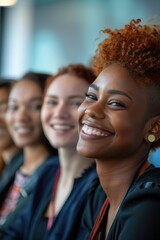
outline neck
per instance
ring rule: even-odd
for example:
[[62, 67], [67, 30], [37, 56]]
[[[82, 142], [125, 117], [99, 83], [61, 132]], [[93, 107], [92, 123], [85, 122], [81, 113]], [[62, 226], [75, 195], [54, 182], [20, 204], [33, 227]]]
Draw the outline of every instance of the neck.
[[[67, 199], [73, 188], [74, 183], [75, 179], [81, 177], [84, 171], [94, 164], [95, 161], [91, 159], [84, 158], [77, 153], [76, 149], [67, 149], [61, 148], [59, 149], [58, 149], [60, 164], [61, 168], [60, 177], [58, 183], [58, 185], [56, 191], [56, 195], [54, 203], [54, 215], [57, 215]], [[53, 212], [51, 211], [49, 206], [47, 214], [51, 216], [52, 216]]]
[[20, 170], [22, 173], [30, 175], [31, 174], [37, 169], [37, 167], [41, 165], [46, 159], [50, 154], [49, 150], [42, 144], [39, 144], [39, 145], [31, 147], [26, 147], [24, 150], [24, 163], [21, 167]]
[[92, 159], [85, 158], [81, 156], [77, 153], [76, 149], [59, 149], [59, 156], [61, 168], [61, 176], [63, 176], [65, 180], [66, 179], [74, 179], [80, 177], [86, 169], [87, 169], [94, 164], [95, 161]]
[[107, 196], [109, 200], [111, 206], [115, 209], [117, 209], [121, 203], [131, 184], [134, 178], [136, 172], [144, 160], [139, 160], [135, 161], [135, 159], [130, 159], [132, 158], [124, 160], [120, 159], [118, 161], [114, 160], [108, 161], [96, 160], [97, 164], [97, 173], [98, 173], [101, 185]]

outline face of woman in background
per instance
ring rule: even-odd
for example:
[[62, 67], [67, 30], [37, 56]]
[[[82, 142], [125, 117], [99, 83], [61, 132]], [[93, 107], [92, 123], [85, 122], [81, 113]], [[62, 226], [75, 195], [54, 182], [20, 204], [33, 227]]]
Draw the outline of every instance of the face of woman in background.
[[94, 82], [90, 86], [85, 99], [78, 111], [79, 115], [79, 127], [80, 131], [77, 149], [79, 153], [85, 156], [100, 159], [118, 159], [128, 157], [134, 152], [140, 153], [144, 148], [145, 140], [144, 142], [145, 129], [147, 121], [149, 117], [147, 108], [148, 104], [146, 88], [134, 81], [128, 71], [124, 68], [118, 65], [114, 64], [103, 70]]
[[13, 145], [13, 141], [8, 130], [6, 123], [6, 118], [5, 120], [6, 116], [7, 106], [9, 91], [7, 88], [3, 87], [1, 88], [0, 89], [0, 150], [2, 150], [2, 151], [8, 148]]
[[10, 132], [15, 142], [19, 147], [23, 147], [35, 145], [40, 143], [42, 134], [42, 129], [40, 117], [40, 114], [42, 102], [42, 91], [39, 85], [36, 83], [32, 81], [27, 80], [23, 80], [18, 82], [13, 86], [9, 96], [8, 108], [6, 116], [7, 124]]
[[48, 89], [45, 96], [41, 114], [42, 123], [45, 134], [53, 147], [58, 148], [75, 148], [77, 143], [78, 138], [77, 117], [77, 111], [79, 106], [82, 102], [89, 85], [86, 81], [76, 76], [69, 74], [65, 74], [60, 76], [53, 80]]

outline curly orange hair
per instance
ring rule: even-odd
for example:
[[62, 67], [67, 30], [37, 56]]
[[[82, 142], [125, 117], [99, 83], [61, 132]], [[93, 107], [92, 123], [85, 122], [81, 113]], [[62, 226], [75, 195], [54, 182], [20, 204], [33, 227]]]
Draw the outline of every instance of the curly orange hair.
[[[116, 30], [112, 30], [108, 28], [103, 30], [103, 34], [104, 33], [108, 34], [108, 38], [104, 39], [99, 45], [93, 60], [93, 64], [94, 70], [97, 75], [105, 68], [111, 64], [117, 63], [126, 68], [132, 75], [136, 81], [140, 82], [145, 85], [156, 87], [156, 93], [154, 97], [153, 95], [151, 106], [153, 109], [153, 105], [160, 109], [160, 25], [140, 25], [141, 19], [134, 20], [132, 19], [128, 25], [125, 25], [123, 29]], [[151, 149], [153, 150], [160, 146], [160, 139], [152, 144]]]
[[133, 74], [133, 76], [137, 77], [142, 77], [144, 83], [154, 85], [160, 86], [160, 25], [145, 25], [143, 26], [140, 24], [141, 20], [139, 19], [136, 20], [131, 20], [129, 24], [125, 25], [123, 29], [116, 30], [112, 30], [108, 28], [103, 30], [103, 34], [104, 33], [108, 34], [108, 38], [104, 39], [102, 43], [100, 43], [97, 50], [93, 61], [93, 65], [95, 72], [97, 75], [105, 68], [109, 65], [114, 63], [118, 63], [127, 68], [129, 72]]

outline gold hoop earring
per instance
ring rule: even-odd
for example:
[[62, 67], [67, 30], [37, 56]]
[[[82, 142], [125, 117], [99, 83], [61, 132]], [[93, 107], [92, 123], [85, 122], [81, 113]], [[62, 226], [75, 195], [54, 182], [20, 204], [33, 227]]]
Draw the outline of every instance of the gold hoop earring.
[[153, 134], [149, 134], [148, 137], [148, 141], [151, 143], [155, 141], [156, 139], [154, 135]]

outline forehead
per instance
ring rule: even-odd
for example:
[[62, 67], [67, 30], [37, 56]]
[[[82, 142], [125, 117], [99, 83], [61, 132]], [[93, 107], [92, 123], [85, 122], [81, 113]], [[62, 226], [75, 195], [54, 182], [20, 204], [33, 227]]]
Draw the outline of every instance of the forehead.
[[88, 88], [89, 84], [83, 79], [73, 75], [69, 74], [65, 74], [63, 75], [62, 75], [53, 80], [49, 87], [47, 91], [47, 95], [62, 96], [60, 97], [64, 96], [84, 94]]
[[19, 100], [28, 99], [39, 96], [41, 97], [42, 95], [42, 91], [39, 85], [38, 84], [38, 83], [31, 81], [27, 80], [23, 80], [21, 81], [20, 81], [16, 83], [15, 84], [11, 90], [9, 97], [11, 99], [15, 99]]
[[123, 92], [130, 96], [131, 99], [139, 101], [142, 100], [147, 100], [147, 96], [148, 92], [146, 87], [143, 85], [134, 80], [131, 75], [127, 69], [117, 64], [114, 64], [109, 66], [102, 71], [94, 82], [94, 83], [98, 88], [107, 93], [110, 90], [115, 90]]

